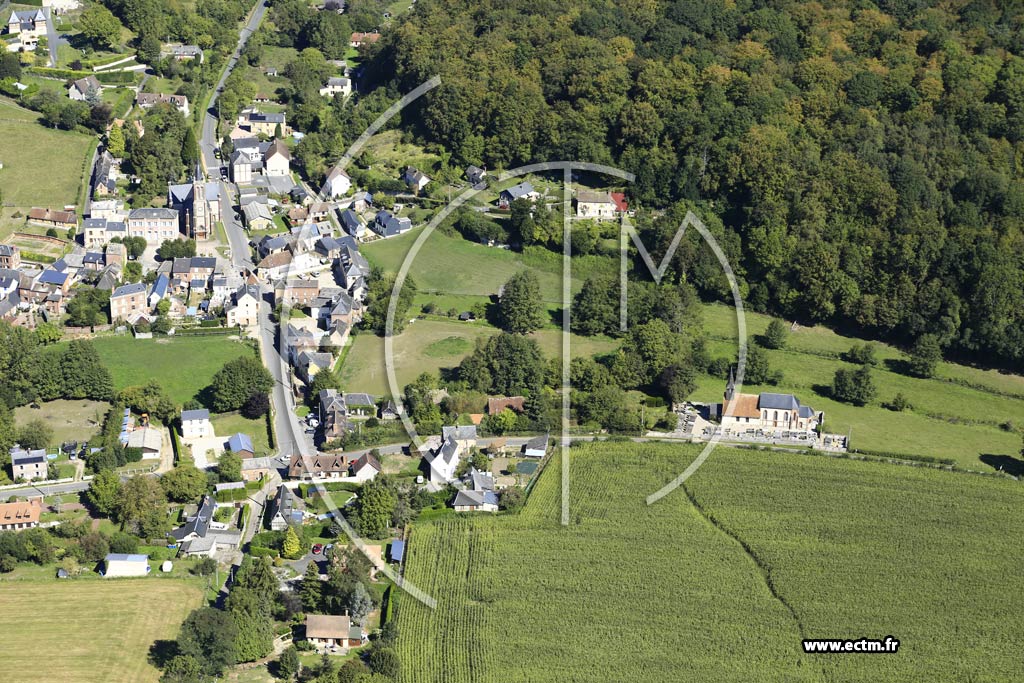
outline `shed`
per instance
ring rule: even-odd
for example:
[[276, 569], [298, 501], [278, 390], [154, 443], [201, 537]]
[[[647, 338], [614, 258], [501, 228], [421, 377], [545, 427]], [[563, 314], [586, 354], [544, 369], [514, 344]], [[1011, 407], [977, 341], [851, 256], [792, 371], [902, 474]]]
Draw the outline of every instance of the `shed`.
[[105, 567], [102, 575], [108, 578], [118, 577], [139, 576], [144, 576], [151, 571], [148, 561], [148, 556], [143, 554], [129, 554], [111, 553], [106, 556], [104, 561]]
[[402, 540], [395, 540], [390, 546], [388, 551], [389, 561], [401, 563], [404, 557], [405, 542]]

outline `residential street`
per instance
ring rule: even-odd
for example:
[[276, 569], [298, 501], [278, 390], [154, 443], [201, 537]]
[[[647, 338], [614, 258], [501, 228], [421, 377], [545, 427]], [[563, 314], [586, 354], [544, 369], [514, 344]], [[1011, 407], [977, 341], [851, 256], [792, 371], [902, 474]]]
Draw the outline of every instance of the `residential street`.
[[269, 369], [275, 380], [275, 384], [272, 394], [274, 413], [274, 423], [279, 455], [288, 455], [299, 453], [305, 456], [315, 455], [315, 451], [307, 438], [294, 411], [294, 401], [290, 389], [290, 373], [285, 360], [278, 350], [276, 325], [270, 319], [271, 307], [269, 302], [265, 300], [261, 303], [259, 328], [262, 358], [265, 366]]
[[[219, 163], [212, 153], [218, 144], [216, 133], [217, 126], [216, 101], [224, 84], [237, 62], [244, 44], [259, 26], [265, 14], [268, 4], [268, 0], [261, 0], [254, 9], [246, 25], [241, 29], [238, 43], [214, 89], [203, 123], [200, 145], [202, 152], [201, 157], [208, 174], [212, 175], [209, 169], [219, 167]], [[214, 176], [219, 179], [219, 169]]]
[[240, 270], [245, 269], [253, 270], [254, 266], [251, 260], [251, 254], [248, 244], [247, 235], [243, 227], [235, 217], [235, 213], [232, 207], [235, 203], [234, 185], [221, 180], [220, 184], [222, 197], [228, 198], [223, 213], [223, 223], [229, 243], [232, 264]]

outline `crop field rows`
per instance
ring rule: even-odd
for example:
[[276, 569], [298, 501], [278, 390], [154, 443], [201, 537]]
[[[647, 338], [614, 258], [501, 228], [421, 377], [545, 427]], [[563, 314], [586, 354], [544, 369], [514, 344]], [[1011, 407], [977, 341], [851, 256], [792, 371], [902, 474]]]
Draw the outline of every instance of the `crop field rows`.
[[[1008, 530], [1015, 528], [1020, 492], [1016, 484], [996, 478], [808, 456], [719, 449], [686, 486], [650, 507], [643, 498], [682, 470], [697, 451], [694, 447], [597, 442], [572, 448], [570, 526], [559, 525], [560, 487], [558, 456], [548, 465], [520, 516], [448, 518], [414, 526], [407, 551], [406, 576], [439, 601], [434, 611], [403, 595], [397, 606], [404, 681], [466, 681], [669, 680], [802, 681], [1011, 680], [1019, 667], [1013, 644], [1024, 623], [1020, 592], [1007, 590], [1024, 555]], [[903, 642], [896, 656], [812, 657], [801, 652], [800, 638], [883, 638], [890, 634]]]

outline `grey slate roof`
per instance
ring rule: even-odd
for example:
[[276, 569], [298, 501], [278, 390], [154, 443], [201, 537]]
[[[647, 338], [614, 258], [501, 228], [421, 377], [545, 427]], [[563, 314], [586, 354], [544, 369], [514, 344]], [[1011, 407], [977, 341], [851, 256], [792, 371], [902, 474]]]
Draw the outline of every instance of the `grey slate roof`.
[[462, 426], [446, 426], [442, 427], [442, 438], [447, 439], [452, 438], [458, 440], [477, 439], [477, 429], [475, 425], [464, 425]]
[[168, 208], [138, 208], [130, 211], [129, 216], [129, 220], [140, 220], [171, 219], [177, 220], [179, 214], [176, 210]]
[[758, 407], [763, 409], [798, 410], [800, 406], [799, 402], [792, 394], [784, 394], [764, 392], [759, 395], [758, 403]]
[[114, 298], [131, 295], [146, 291], [146, 285], [143, 283], [135, 283], [131, 284], [123, 285], [114, 290], [111, 295], [111, 298]]
[[180, 541], [194, 533], [201, 537], [205, 537], [216, 509], [216, 501], [210, 496], [206, 494], [195, 516], [191, 518], [182, 526], [170, 532], [170, 536]]
[[195, 410], [182, 410], [181, 417], [182, 421], [199, 420], [207, 420], [210, 416], [209, 410], [205, 409], [197, 409]]

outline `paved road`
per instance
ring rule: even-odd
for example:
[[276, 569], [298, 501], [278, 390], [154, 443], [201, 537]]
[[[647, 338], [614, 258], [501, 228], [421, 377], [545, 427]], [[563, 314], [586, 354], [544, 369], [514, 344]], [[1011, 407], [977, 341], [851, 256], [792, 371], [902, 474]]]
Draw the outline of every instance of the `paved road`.
[[265, 298], [260, 307], [259, 326], [262, 358], [265, 366], [269, 369], [275, 380], [275, 384], [272, 394], [274, 409], [275, 431], [278, 443], [278, 455], [291, 455], [297, 453], [307, 456], [315, 456], [315, 450], [306, 435], [295, 413], [294, 399], [291, 390], [290, 372], [286, 362], [279, 351], [276, 327], [270, 318], [271, 306]]
[[249, 247], [247, 234], [240, 222], [235, 217], [233, 207], [236, 202], [233, 184], [220, 181], [221, 196], [228, 199], [224, 202], [223, 221], [229, 244], [232, 264], [239, 270], [253, 270], [255, 267], [251, 260], [251, 251]]
[[202, 156], [204, 164], [207, 170], [220, 166], [213, 154], [214, 149], [217, 145], [217, 114], [216, 102], [226, 80], [235, 66], [240, 56], [241, 51], [249, 37], [256, 31], [264, 16], [268, 5], [268, 0], [261, 0], [254, 9], [247, 23], [240, 31], [239, 41], [214, 89], [203, 124], [200, 144], [202, 149]]

